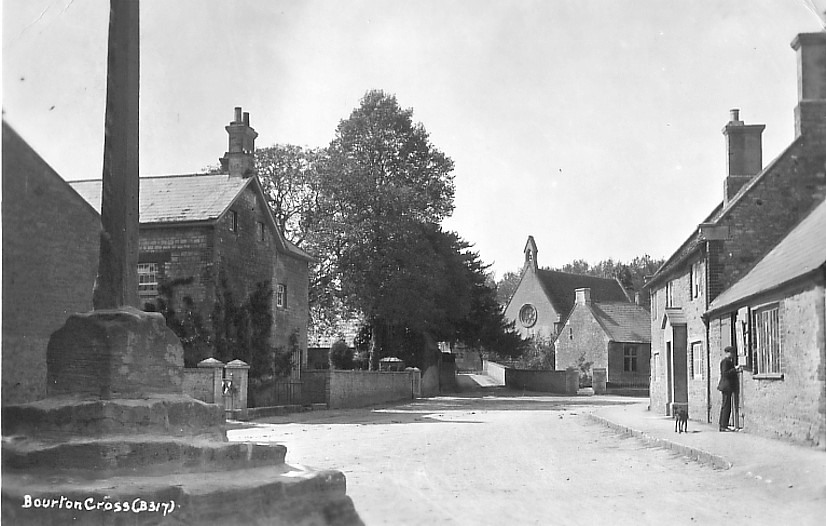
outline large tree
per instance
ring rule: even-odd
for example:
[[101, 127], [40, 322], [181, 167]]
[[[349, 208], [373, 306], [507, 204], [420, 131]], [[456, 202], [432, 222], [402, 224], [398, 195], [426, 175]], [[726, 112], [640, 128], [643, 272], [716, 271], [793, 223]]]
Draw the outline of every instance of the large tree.
[[413, 122], [411, 109], [402, 109], [394, 96], [380, 91], [369, 91], [348, 118], [340, 122], [321, 168], [320, 188], [326, 215], [319, 227], [341, 241], [331, 286], [337, 286], [347, 306], [362, 313], [374, 329], [371, 353], [374, 366], [382, 349], [381, 337], [393, 326], [421, 323], [428, 307], [433, 305], [434, 289], [426, 283], [438, 272], [439, 262], [427, 259], [426, 225], [437, 224], [452, 211], [454, 190], [452, 174], [453, 162], [432, 144], [423, 125]]

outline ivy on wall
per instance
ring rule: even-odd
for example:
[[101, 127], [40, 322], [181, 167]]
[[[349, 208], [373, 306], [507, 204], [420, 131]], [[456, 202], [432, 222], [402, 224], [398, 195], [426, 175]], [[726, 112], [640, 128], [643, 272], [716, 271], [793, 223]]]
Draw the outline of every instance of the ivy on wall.
[[176, 288], [193, 284], [193, 277], [173, 279], [159, 284], [156, 304], [145, 304], [145, 310], [157, 310], [164, 315], [168, 327], [180, 338], [184, 351], [184, 367], [194, 367], [205, 358], [213, 357], [225, 363], [238, 358], [250, 365], [250, 377], [260, 377], [273, 375], [288, 376], [294, 365], [294, 357], [300, 352], [299, 335], [297, 330], [292, 333], [287, 348], [274, 348], [271, 343], [271, 331], [273, 326], [272, 303], [273, 292], [271, 283], [267, 281], [257, 283], [254, 290], [242, 301], [238, 302], [228, 283], [226, 273], [220, 269], [216, 298], [210, 317], [211, 328], [205, 323], [191, 296], [186, 295], [181, 298], [182, 307], [175, 308]]

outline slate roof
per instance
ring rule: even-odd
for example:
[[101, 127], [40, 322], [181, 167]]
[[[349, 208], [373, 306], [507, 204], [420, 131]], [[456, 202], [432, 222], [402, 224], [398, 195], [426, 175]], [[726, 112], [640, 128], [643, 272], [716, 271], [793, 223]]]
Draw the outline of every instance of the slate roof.
[[[711, 213], [701, 224], [719, 224], [750, 190], [771, 173], [779, 162], [797, 148], [804, 138], [802, 136], [795, 139], [782, 153], [766, 166], [763, 170], [748, 181], [731, 199], [725, 206], [723, 202], [716, 206]], [[699, 248], [703, 241], [700, 235], [700, 229], [699, 224], [686, 241], [662, 265], [646, 284], [643, 288], [648, 288], [665, 278], [673, 271], [680, 267], [687, 257]]]
[[[256, 177], [247, 178], [231, 177], [227, 174], [187, 174], [180, 175], [140, 177], [140, 187], [139, 204], [140, 224], [145, 225], [165, 223], [182, 223], [218, 220], [248, 185], [255, 185]], [[101, 205], [102, 179], [69, 182], [71, 186], [99, 213]], [[305, 260], [312, 261], [314, 257], [278, 235], [283, 250]]]
[[536, 271], [539, 280], [554, 308], [562, 317], [566, 316], [571, 310], [575, 302], [576, 295], [575, 291], [579, 288], [590, 288], [592, 302], [628, 302], [629, 300], [620, 284], [614, 279], [568, 273], [559, 271], [541, 269]]
[[650, 314], [648, 310], [638, 304], [623, 302], [624, 303], [612, 302], [610, 303], [591, 303], [590, 307], [595, 318], [606, 333], [610, 341], [633, 343], [651, 343], [651, 331]]
[[709, 306], [709, 313], [721, 310], [732, 305], [781, 286], [791, 281], [806, 275], [826, 265], [826, 201], [819, 205], [805, 218], [746, 275], [717, 297]]
[[[225, 174], [212, 175], [198, 174], [146, 177], [140, 177], [140, 198], [139, 207], [141, 224], [176, 222], [205, 221], [218, 219], [245, 187], [251, 182], [253, 178], [244, 178], [230, 177]], [[100, 213], [102, 181], [98, 179], [78, 181], [69, 183]]]

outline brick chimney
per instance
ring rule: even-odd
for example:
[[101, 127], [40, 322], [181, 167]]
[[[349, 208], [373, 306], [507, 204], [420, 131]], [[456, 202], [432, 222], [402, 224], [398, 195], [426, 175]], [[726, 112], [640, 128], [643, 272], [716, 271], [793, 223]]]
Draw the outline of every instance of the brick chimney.
[[762, 134], [766, 125], [747, 125], [739, 118], [740, 109], [731, 109], [730, 114], [730, 120], [721, 131], [726, 138], [727, 160], [727, 176], [724, 182], [724, 206], [728, 203], [741, 187], [762, 170]]
[[822, 141], [826, 136], [826, 32], [798, 34], [790, 45], [797, 53], [798, 99], [798, 105], [795, 109], [795, 126], [796, 136], [807, 135], [816, 135], [818, 141]]
[[222, 170], [232, 177], [250, 177], [255, 174], [254, 142], [258, 135], [250, 125], [249, 112], [242, 112], [242, 107], [235, 107], [235, 119], [225, 128], [229, 136], [228, 141], [228, 150], [220, 160]]
[[575, 290], [576, 296], [576, 304], [581, 305], [587, 305], [591, 303], [591, 293], [590, 288], [579, 288]]

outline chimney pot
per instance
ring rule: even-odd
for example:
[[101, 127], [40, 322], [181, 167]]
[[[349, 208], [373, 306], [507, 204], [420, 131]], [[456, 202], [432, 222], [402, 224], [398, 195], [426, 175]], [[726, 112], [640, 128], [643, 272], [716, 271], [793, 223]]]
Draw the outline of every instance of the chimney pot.
[[730, 121], [732, 124], [737, 123], [742, 123], [739, 118], [739, 114], [740, 110], [736, 108], [730, 110]]
[[242, 112], [242, 107], [235, 107], [235, 119], [225, 128], [228, 134], [228, 150], [220, 160], [222, 169], [232, 177], [249, 177], [255, 174], [255, 159], [254, 155], [255, 147], [254, 142], [258, 135], [249, 125], [249, 112]]

